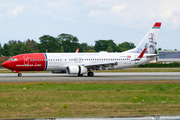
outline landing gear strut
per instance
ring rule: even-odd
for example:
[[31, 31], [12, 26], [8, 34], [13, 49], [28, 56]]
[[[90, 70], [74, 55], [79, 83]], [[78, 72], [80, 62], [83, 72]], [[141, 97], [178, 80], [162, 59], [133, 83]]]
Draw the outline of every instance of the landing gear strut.
[[94, 74], [93, 72], [88, 72], [88, 74], [87, 75], [91, 77], [95, 75]]
[[20, 73], [18, 73], [18, 77], [21, 77], [23, 75]]
[[83, 74], [78, 74], [78, 76], [83, 76]]

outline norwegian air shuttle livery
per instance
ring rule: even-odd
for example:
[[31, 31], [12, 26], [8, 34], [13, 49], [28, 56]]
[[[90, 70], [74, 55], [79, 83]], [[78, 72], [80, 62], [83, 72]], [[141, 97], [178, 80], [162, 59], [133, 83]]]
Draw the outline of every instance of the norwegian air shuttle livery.
[[110, 53], [106, 52], [92, 53], [77, 53], [79, 52], [73, 53], [35, 53], [23, 54], [11, 57], [11, 58], [3, 63], [2, 62], [2, 66], [11, 70], [14, 72], [18, 73], [19, 78], [22, 75], [20, 71], [50, 71], [57, 74], [63, 73], [72, 74], [77, 74], [78, 76], [82, 76], [87, 73], [87, 76], [94, 76], [94, 73], [91, 71], [102, 70], [109, 70], [120, 69], [137, 66], [138, 65], [147, 63], [150, 61], [155, 59], [155, 58], [160, 55], [154, 54], [157, 43], [157, 40], [161, 24], [160, 22], [156, 22], [154, 25], [148, 32], [137, 47], [133, 49], [120, 53]]

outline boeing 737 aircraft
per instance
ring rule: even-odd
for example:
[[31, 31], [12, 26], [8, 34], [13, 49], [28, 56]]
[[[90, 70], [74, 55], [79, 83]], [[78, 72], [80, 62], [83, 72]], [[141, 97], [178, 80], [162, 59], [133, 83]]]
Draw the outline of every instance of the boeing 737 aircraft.
[[160, 22], [156, 22], [154, 25], [148, 32], [136, 48], [120, 53], [110, 53], [106, 52], [92, 53], [77, 53], [79, 52], [73, 53], [33, 53], [17, 55], [12, 57], [8, 60], [3, 63], [2, 62], [2, 66], [11, 70], [14, 72], [18, 73], [18, 77], [22, 76], [21, 71], [50, 71], [53, 73], [58, 74], [62, 73], [73, 74], [77, 74], [78, 76], [82, 76], [87, 73], [87, 76], [94, 76], [94, 73], [91, 71], [102, 70], [109, 70], [120, 69], [137, 66], [138, 65], [147, 63], [150, 61], [155, 59], [155, 58], [160, 55], [154, 54], [157, 43], [157, 40], [161, 24]]

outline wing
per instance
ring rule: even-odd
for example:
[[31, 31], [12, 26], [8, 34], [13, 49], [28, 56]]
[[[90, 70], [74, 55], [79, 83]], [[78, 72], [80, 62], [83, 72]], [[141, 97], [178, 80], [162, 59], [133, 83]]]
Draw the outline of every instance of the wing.
[[105, 69], [107, 69], [107, 67], [113, 67], [119, 63], [115, 62], [102, 62], [104, 63], [100, 62], [102, 63], [97, 63], [85, 64], [84, 66], [90, 69], [100, 70]]

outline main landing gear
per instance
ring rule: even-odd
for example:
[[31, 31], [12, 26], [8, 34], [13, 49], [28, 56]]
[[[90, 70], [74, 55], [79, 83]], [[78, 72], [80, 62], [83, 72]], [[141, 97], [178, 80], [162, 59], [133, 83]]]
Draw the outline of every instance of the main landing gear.
[[18, 77], [21, 77], [22, 75], [22, 73], [18, 73]]
[[78, 76], [83, 76], [83, 74], [78, 74]]
[[94, 73], [92, 72], [88, 72], [87, 76], [88, 75], [90, 77], [94, 76]]

